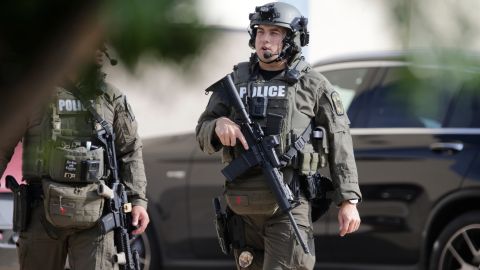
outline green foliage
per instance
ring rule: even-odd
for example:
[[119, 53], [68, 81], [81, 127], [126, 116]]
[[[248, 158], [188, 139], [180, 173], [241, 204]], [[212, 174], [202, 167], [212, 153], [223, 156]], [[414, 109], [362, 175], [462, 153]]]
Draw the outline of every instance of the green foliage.
[[[199, 23], [195, 2], [190, 0], [115, 0], [94, 1], [30, 0], [14, 1], [8, 0], [3, 2], [0, 11], [0, 69], [0, 82], [9, 81], [13, 84], [28, 72], [38, 68], [38, 63], [56, 63], [61, 66], [71, 60], [70, 58], [78, 48], [89, 44], [79, 44], [78, 40], [85, 40], [88, 33], [97, 31], [104, 33], [106, 42], [115, 49], [115, 56], [129, 67], [133, 68], [135, 64], [143, 54], [147, 53], [162, 60], [184, 62], [200, 51], [209, 39], [210, 31]], [[51, 66], [52, 72], [56, 72]]]
[[212, 33], [199, 23], [194, 0], [144, 0], [140, 1], [124, 0], [115, 1], [109, 0], [103, 5], [101, 15], [105, 23], [107, 40], [115, 49], [121, 59], [131, 68], [144, 52], [162, 59], [172, 61], [184, 61], [199, 53], [208, 40], [206, 37]]

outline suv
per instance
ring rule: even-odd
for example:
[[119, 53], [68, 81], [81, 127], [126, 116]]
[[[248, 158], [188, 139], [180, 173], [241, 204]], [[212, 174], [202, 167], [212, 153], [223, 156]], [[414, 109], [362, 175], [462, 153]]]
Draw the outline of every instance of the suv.
[[[480, 93], [480, 70], [470, 67], [448, 67], [427, 63], [414, 63], [407, 52], [395, 52], [353, 56], [334, 59], [319, 63], [314, 67], [328, 79], [341, 95], [351, 121], [351, 130], [363, 199], [359, 207], [362, 223], [359, 231], [344, 238], [338, 236], [337, 208], [332, 207], [329, 212], [314, 224], [316, 247], [317, 268], [325, 269], [477, 269], [480, 264]], [[219, 155], [208, 156], [200, 151], [193, 133], [144, 140], [144, 157], [149, 183], [148, 193], [152, 223], [147, 230], [151, 249], [159, 256], [152, 256], [152, 268], [161, 265], [167, 268], [218, 268], [233, 269], [233, 260], [220, 252], [213, 224], [212, 198], [222, 194], [223, 177], [220, 172], [222, 168]]]

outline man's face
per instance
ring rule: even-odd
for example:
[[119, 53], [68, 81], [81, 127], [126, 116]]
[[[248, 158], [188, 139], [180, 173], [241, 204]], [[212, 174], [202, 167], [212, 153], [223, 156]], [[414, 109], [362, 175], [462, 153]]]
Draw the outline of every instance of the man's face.
[[[256, 53], [261, 61], [269, 62], [277, 58], [281, 51], [283, 47], [283, 40], [287, 34], [287, 30], [285, 28], [273, 25], [258, 25], [257, 30], [255, 42], [255, 47]], [[269, 58], [265, 58], [264, 55], [267, 52], [273, 55]]]

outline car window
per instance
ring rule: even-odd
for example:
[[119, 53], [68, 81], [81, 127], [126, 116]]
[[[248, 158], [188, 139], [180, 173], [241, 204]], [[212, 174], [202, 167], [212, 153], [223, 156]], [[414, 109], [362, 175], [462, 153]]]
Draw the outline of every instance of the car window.
[[370, 91], [368, 98], [368, 106], [362, 109], [368, 110], [368, 122], [366, 126], [372, 128], [383, 127], [404, 127], [427, 128], [440, 128], [445, 119], [450, 102], [455, 93], [461, 86], [453, 80], [448, 80], [445, 74], [435, 69], [423, 68], [394, 67], [388, 69], [384, 79], [380, 85]]
[[373, 73], [376, 68], [353, 68], [349, 69], [343, 69], [321, 72], [329, 81], [340, 95], [344, 106], [346, 110], [351, 123], [350, 125], [352, 128], [364, 126], [368, 115], [360, 109], [365, 106], [364, 102], [368, 100], [363, 98], [362, 92], [368, 91], [364, 88], [368, 85], [367, 76]]
[[332, 70], [334, 71], [321, 72], [328, 80], [339, 94], [342, 100], [344, 108], [348, 110], [353, 99], [356, 93], [364, 81], [366, 76], [369, 69], [367, 68], [354, 68], [354, 69]]
[[478, 78], [473, 81], [467, 81], [460, 91], [456, 94], [451, 103], [448, 111], [444, 126], [446, 127], [467, 128], [480, 128], [480, 83]]

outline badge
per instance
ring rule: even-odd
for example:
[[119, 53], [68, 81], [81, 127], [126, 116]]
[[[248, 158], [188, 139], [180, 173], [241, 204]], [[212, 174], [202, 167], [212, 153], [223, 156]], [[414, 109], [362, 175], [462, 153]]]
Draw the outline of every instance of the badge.
[[339, 96], [338, 92], [334, 91], [331, 95], [331, 97], [334, 107], [336, 114], [339, 116], [343, 115], [345, 112], [341, 99], [340, 94]]
[[241, 268], [246, 268], [252, 264], [253, 260], [253, 255], [250, 251], [246, 251], [246, 250], [241, 252], [238, 258], [238, 263]]

